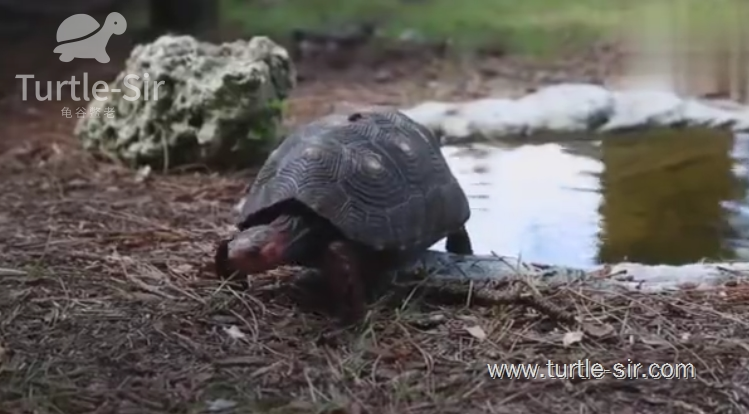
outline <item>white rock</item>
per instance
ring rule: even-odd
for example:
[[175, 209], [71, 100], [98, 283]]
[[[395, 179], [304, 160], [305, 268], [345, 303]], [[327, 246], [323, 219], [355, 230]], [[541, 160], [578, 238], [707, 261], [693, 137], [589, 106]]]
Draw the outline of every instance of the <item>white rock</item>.
[[522, 139], [530, 142], [539, 137], [551, 134], [587, 133], [586, 138], [593, 139], [599, 133], [619, 132], [638, 129], [662, 127], [703, 127], [738, 131], [749, 131], [749, 108], [734, 102], [704, 101], [683, 98], [667, 90], [634, 90], [612, 91], [599, 85], [570, 83], [549, 86], [518, 99], [489, 98], [459, 103], [449, 103], [430, 101], [402, 111], [442, 137], [443, 144], [456, 144], [471, 141], [496, 141]]
[[611, 117], [614, 111], [614, 98], [612, 93], [601, 86], [582, 84], [561, 84], [547, 87], [520, 99], [517, 104], [528, 109], [519, 111], [530, 119], [526, 133], [531, 134], [542, 132], [575, 132], [592, 130], [601, 125]]
[[650, 127], [672, 126], [684, 121], [684, 101], [674, 93], [663, 91], [626, 91], [614, 93], [615, 106], [614, 113], [607, 123], [600, 128], [601, 131], [622, 131]]

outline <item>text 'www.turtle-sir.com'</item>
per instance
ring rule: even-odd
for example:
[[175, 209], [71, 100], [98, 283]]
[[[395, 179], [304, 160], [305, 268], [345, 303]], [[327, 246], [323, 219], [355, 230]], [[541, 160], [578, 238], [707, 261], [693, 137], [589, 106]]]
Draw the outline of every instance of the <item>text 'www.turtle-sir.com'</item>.
[[581, 360], [571, 363], [557, 363], [549, 360], [544, 364], [487, 364], [488, 373], [492, 379], [602, 379], [606, 377], [611, 377], [617, 379], [685, 379], [696, 378], [696, 371], [694, 365], [689, 363], [637, 363], [631, 360], [607, 366], [603, 364], [593, 362], [589, 360]]

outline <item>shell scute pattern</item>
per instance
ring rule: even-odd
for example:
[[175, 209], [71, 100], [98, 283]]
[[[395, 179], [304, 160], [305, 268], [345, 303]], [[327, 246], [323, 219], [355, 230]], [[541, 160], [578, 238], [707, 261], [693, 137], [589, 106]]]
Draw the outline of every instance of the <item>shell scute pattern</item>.
[[57, 37], [57, 42], [65, 42], [70, 40], [77, 39], [90, 35], [98, 29], [100, 25], [94, 18], [86, 14], [76, 14], [65, 19], [58, 28]]
[[415, 249], [428, 247], [463, 225], [470, 216], [467, 198], [449, 168], [440, 150], [439, 142], [429, 131], [400, 112], [363, 112], [361, 117], [350, 120], [344, 115], [332, 115], [301, 127], [282, 142], [260, 171], [244, 205], [240, 229], [252, 225], [253, 216], [258, 212], [290, 198], [295, 198], [335, 225], [348, 238], [376, 248], [391, 249]]

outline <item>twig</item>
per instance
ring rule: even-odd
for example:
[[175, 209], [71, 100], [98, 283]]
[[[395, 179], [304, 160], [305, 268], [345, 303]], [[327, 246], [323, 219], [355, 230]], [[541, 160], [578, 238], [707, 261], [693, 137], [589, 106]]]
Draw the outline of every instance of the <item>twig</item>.
[[27, 275], [27, 272], [21, 270], [6, 268], [0, 268], [0, 276], [23, 276]]

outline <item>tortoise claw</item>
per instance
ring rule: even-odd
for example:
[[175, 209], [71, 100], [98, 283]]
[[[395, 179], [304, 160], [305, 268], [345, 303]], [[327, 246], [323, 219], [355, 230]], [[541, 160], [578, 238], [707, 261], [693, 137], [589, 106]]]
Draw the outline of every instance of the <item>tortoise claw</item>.
[[214, 270], [217, 277], [222, 280], [227, 280], [236, 288], [243, 290], [249, 290], [249, 284], [246, 276], [236, 271], [230, 266], [228, 258], [228, 245], [231, 240], [227, 239], [221, 241], [218, 243], [214, 257]]
[[214, 269], [217, 277], [221, 279], [226, 279], [230, 278], [233, 272], [229, 265], [228, 256], [228, 251], [229, 239], [225, 240], [222, 240], [218, 243], [214, 257]]

